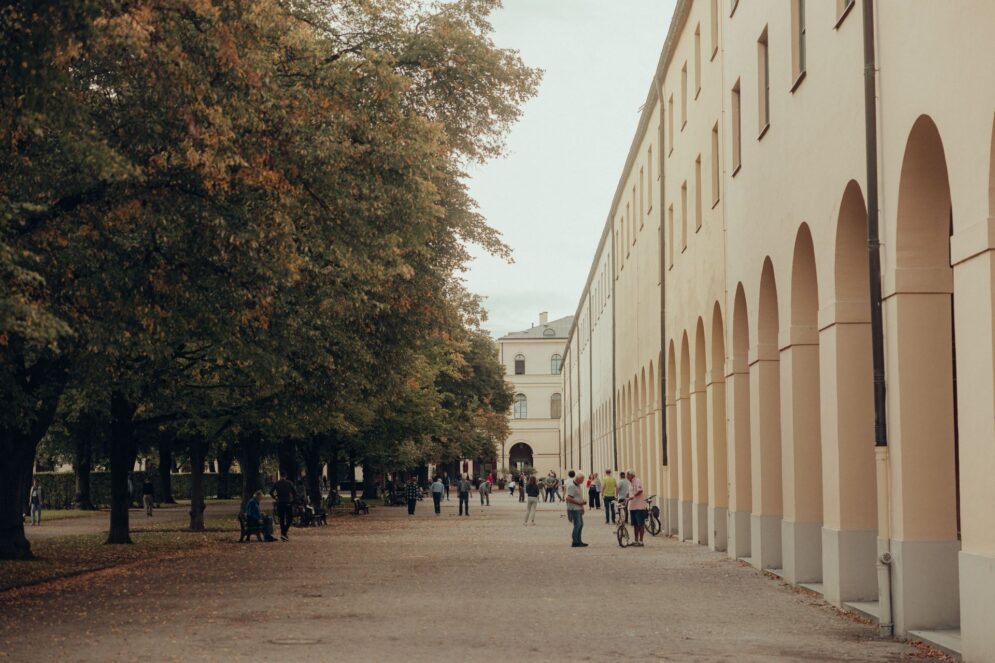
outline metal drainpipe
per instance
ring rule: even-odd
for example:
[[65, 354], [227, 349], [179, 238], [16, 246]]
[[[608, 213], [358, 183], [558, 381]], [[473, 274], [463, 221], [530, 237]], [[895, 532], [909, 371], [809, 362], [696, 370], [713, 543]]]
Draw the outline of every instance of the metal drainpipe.
[[864, 61], [865, 138], [867, 189], [867, 241], [870, 290], [874, 408], [875, 414], [875, 450], [878, 484], [878, 548], [877, 569], [879, 592], [879, 636], [891, 636], [893, 632], [891, 589], [891, 563], [890, 540], [891, 498], [886, 409], [886, 386], [882, 305], [882, 287], [879, 230], [876, 88], [876, 69], [873, 0], [864, 0], [862, 4]]
[[[665, 174], [666, 156], [663, 141], [664, 106], [663, 102], [664, 94], [662, 79], [657, 78], [658, 100], [660, 104], [661, 129], [659, 139], [660, 171], [660, 238], [658, 243], [659, 253], [661, 318], [660, 316], [661, 349], [659, 366], [661, 413], [661, 453], [662, 465], [668, 467], [667, 485], [674, 479], [670, 475], [668, 449], [667, 390], [666, 376], [667, 370], [666, 329], [666, 250], [665, 246], [666, 238], [665, 222], [666, 218], [665, 185]], [[670, 535], [675, 523], [670, 523], [669, 493], [661, 500], [665, 507], [666, 535]]]
[[617, 425], [617, 403], [616, 370], [616, 297], [615, 249], [616, 245], [614, 220], [610, 219], [612, 231], [611, 268], [611, 318], [612, 340], [612, 364], [611, 368], [612, 374], [612, 430], [613, 464], [614, 469], [618, 472]]
[[589, 441], [590, 473], [593, 473], [593, 468], [594, 456], [593, 452], [594, 438], [593, 401], [593, 314], [593, 306], [590, 287], [588, 290], [588, 333], [589, 379], [589, 385], [591, 393], [589, 396]]

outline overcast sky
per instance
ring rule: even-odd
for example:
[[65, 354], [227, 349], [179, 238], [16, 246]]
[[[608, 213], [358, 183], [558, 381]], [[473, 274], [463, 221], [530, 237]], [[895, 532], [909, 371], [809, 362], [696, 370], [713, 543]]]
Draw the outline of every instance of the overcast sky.
[[537, 97], [526, 105], [523, 117], [508, 137], [508, 156], [471, 170], [470, 190], [491, 226], [499, 230], [514, 252], [514, 265], [477, 252], [466, 279], [470, 290], [484, 296], [489, 319], [485, 326], [495, 338], [537, 323], [539, 311], [548, 311], [551, 319], [574, 314], [632, 138], [674, 10], [674, 0], [504, 0], [504, 8], [491, 17], [498, 46], [518, 49], [527, 64], [545, 71]]

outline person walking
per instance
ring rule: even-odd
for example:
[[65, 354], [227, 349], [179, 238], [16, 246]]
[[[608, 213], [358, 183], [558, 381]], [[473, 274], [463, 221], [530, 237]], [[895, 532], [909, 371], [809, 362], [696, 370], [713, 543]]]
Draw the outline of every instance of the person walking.
[[469, 496], [472, 489], [472, 484], [465, 473], [460, 479], [457, 486], [459, 505], [459, 515], [464, 516], [462, 515], [469, 516]]
[[431, 490], [433, 501], [435, 514], [440, 516], [441, 510], [441, 501], [445, 490], [445, 486], [442, 480], [439, 476], [436, 476], [431, 486]]
[[527, 478], [524, 472], [519, 475], [518, 483], [519, 497], [519, 503], [525, 503], [525, 490]]
[[443, 482], [445, 490], [445, 497], [446, 501], [450, 501], [450, 479], [446, 471], [443, 476]]
[[586, 547], [589, 545], [582, 541], [583, 517], [585, 502], [583, 494], [583, 488], [584, 478], [583, 474], [577, 473], [567, 487], [566, 496], [568, 518], [573, 525], [572, 532], [572, 547]]
[[486, 505], [489, 506], [489, 496], [491, 492], [491, 484], [489, 479], [485, 478], [481, 482], [478, 488], [481, 504], [482, 506]]
[[514, 493], [516, 485], [515, 479], [511, 479], [508, 483], [509, 493], [510, 496], [514, 497]]
[[142, 488], [143, 498], [143, 502], [147, 517], [152, 517], [153, 513], [154, 499], [154, 487], [151, 480], [151, 477], [147, 475], [144, 480]]
[[589, 508], [593, 510], [596, 509], [600, 509], [600, 482], [597, 473], [593, 473], [587, 483], [588, 488]]
[[634, 529], [635, 539], [633, 545], [640, 547], [644, 545], [643, 540], [645, 528], [645, 522], [647, 513], [644, 493], [641, 480], [637, 478], [634, 472], [630, 470], [628, 473], [628, 497], [626, 505]]
[[279, 520], [281, 534], [280, 539], [283, 541], [289, 541], [288, 533], [292, 522], [294, 502], [297, 496], [297, 492], [294, 486], [287, 478], [286, 473], [281, 473], [279, 480], [273, 485], [269, 495], [277, 501], [277, 513]]
[[265, 541], [270, 542], [276, 541], [272, 534], [273, 525], [272, 518], [262, 513], [260, 502], [264, 492], [257, 490], [246, 505], [245, 517], [248, 525], [255, 527], [262, 526]]
[[605, 478], [602, 484], [602, 496], [604, 504], [605, 516], [605, 524], [616, 523], [615, 506], [617, 484], [611, 469], [605, 469]]
[[32, 526], [40, 526], [41, 522], [43, 500], [42, 497], [42, 489], [37, 478], [32, 480], [29, 496], [29, 503], [31, 522]]
[[554, 472], [551, 469], [543, 481], [543, 486], [544, 490], [543, 492], [544, 502], [548, 502], [553, 501], [553, 491], [557, 483], [556, 477]]
[[628, 498], [629, 482], [627, 479], [625, 471], [621, 471], [619, 477], [617, 488], [617, 499], [619, 500], [618, 515], [623, 521], [628, 521], [628, 506], [622, 503]]
[[531, 519], [531, 524], [535, 526], [535, 515], [539, 499], [540, 489], [536, 478], [534, 475], [530, 477], [526, 486], [527, 502], [527, 508], [524, 525], [527, 525]]
[[409, 477], [405, 488], [405, 495], [408, 513], [410, 515], [414, 515], [419, 495], [419, 489], [414, 476]]

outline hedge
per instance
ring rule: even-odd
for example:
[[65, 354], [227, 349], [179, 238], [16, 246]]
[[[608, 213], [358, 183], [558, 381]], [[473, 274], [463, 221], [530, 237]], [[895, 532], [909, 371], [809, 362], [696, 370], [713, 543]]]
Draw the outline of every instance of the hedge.
[[[41, 484], [44, 503], [49, 508], [62, 508], [72, 505], [75, 497], [75, 473], [38, 472], [34, 476]], [[96, 505], [106, 505], [110, 503], [110, 472], [94, 472], [90, 474], [91, 500]], [[171, 474], [171, 482], [174, 499], [189, 499], [191, 490], [191, 474]], [[215, 473], [204, 473], [205, 497], [211, 498], [217, 496], [219, 481], [219, 475]], [[228, 492], [230, 496], [239, 497], [241, 493], [241, 474], [231, 472], [228, 476]], [[133, 493], [140, 501], [143, 478], [142, 473], [135, 473], [133, 480]], [[163, 492], [158, 473], [153, 476], [153, 482], [156, 501], [161, 500]]]

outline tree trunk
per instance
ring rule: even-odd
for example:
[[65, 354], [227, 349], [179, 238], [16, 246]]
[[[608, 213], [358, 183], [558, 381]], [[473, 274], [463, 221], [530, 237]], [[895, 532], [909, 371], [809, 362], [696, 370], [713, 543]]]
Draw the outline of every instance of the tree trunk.
[[161, 503], [170, 504], [176, 504], [175, 499], [173, 495], [171, 482], [172, 472], [174, 468], [174, 460], [173, 456], [174, 448], [173, 432], [167, 431], [159, 435], [158, 440], [159, 466], [157, 469], [161, 485], [160, 489]]
[[357, 494], [355, 478], [355, 473], [356, 465], [354, 453], [351, 450], [348, 457], [348, 466], [351, 500], [355, 500], [357, 498]]
[[261, 441], [259, 433], [246, 433], [239, 435], [239, 460], [242, 476], [242, 503], [241, 507], [243, 511], [248, 501], [261, 486], [260, 481]]
[[205, 529], [204, 520], [204, 512], [206, 508], [204, 482], [204, 466], [207, 449], [207, 442], [199, 438], [190, 440], [191, 489], [190, 530], [201, 531]]
[[217, 499], [229, 499], [231, 496], [230, 475], [230, 471], [234, 455], [234, 450], [230, 444], [225, 444], [217, 455], [218, 475], [218, 484]]
[[124, 396], [114, 393], [111, 400], [110, 451], [111, 481], [111, 502], [110, 525], [106, 544], [131, 544], [129, 522], [129, 509], [132, 497], [128, 489], [128, 480], [134, 466], [136, 455], [136, 443], [133, 416], [136, 408]]
[[30, 475], [33, 464], [37, 440], [33, 445], [28, 441], [18, 436], [19, 440], [10, 445], [15, 453], [7, 454], [0, 463], [0, 559], [24, 559], [32, 557], [30, 544], [25, 535], [24, 524], [24, 510], [27, 500], [23, 479], [26, 471]]
[[328, 483], [331, 490], [338, 492], [339, 488], [339, 452], [338, 447], [332, 447], [328, 461]]
[[377, 490], [376, 483], [374, 479], [374, 473], [369, 463], [363, 463], [363, 499], [368, 500], [376, 499], [377, 495]]
[[278, 446], [278, 452], [279, 470], [281, 475], [285, 475], [287, 479], [295, 484], [299, 478], [299, 466], [296, 453], [296, 447], [292, 439], [282, 439]]
[[90, 427], [80, 429], [75, 441], [74, 455], [75, 491], [74, 503], [76, 508], [82, 510], [92, 510], [96, 507], [92, 504], [90, 477], [92, 466], [92, 439], [89, 434], [94, 430]]
[[319, 506], [322, 502], [320, 486], [321, 461], [317, 441], [311, 441], [308, 445], [306, 452], [304, 454], [307, 471], [307, 483], [306, 488], [312, 505]]

